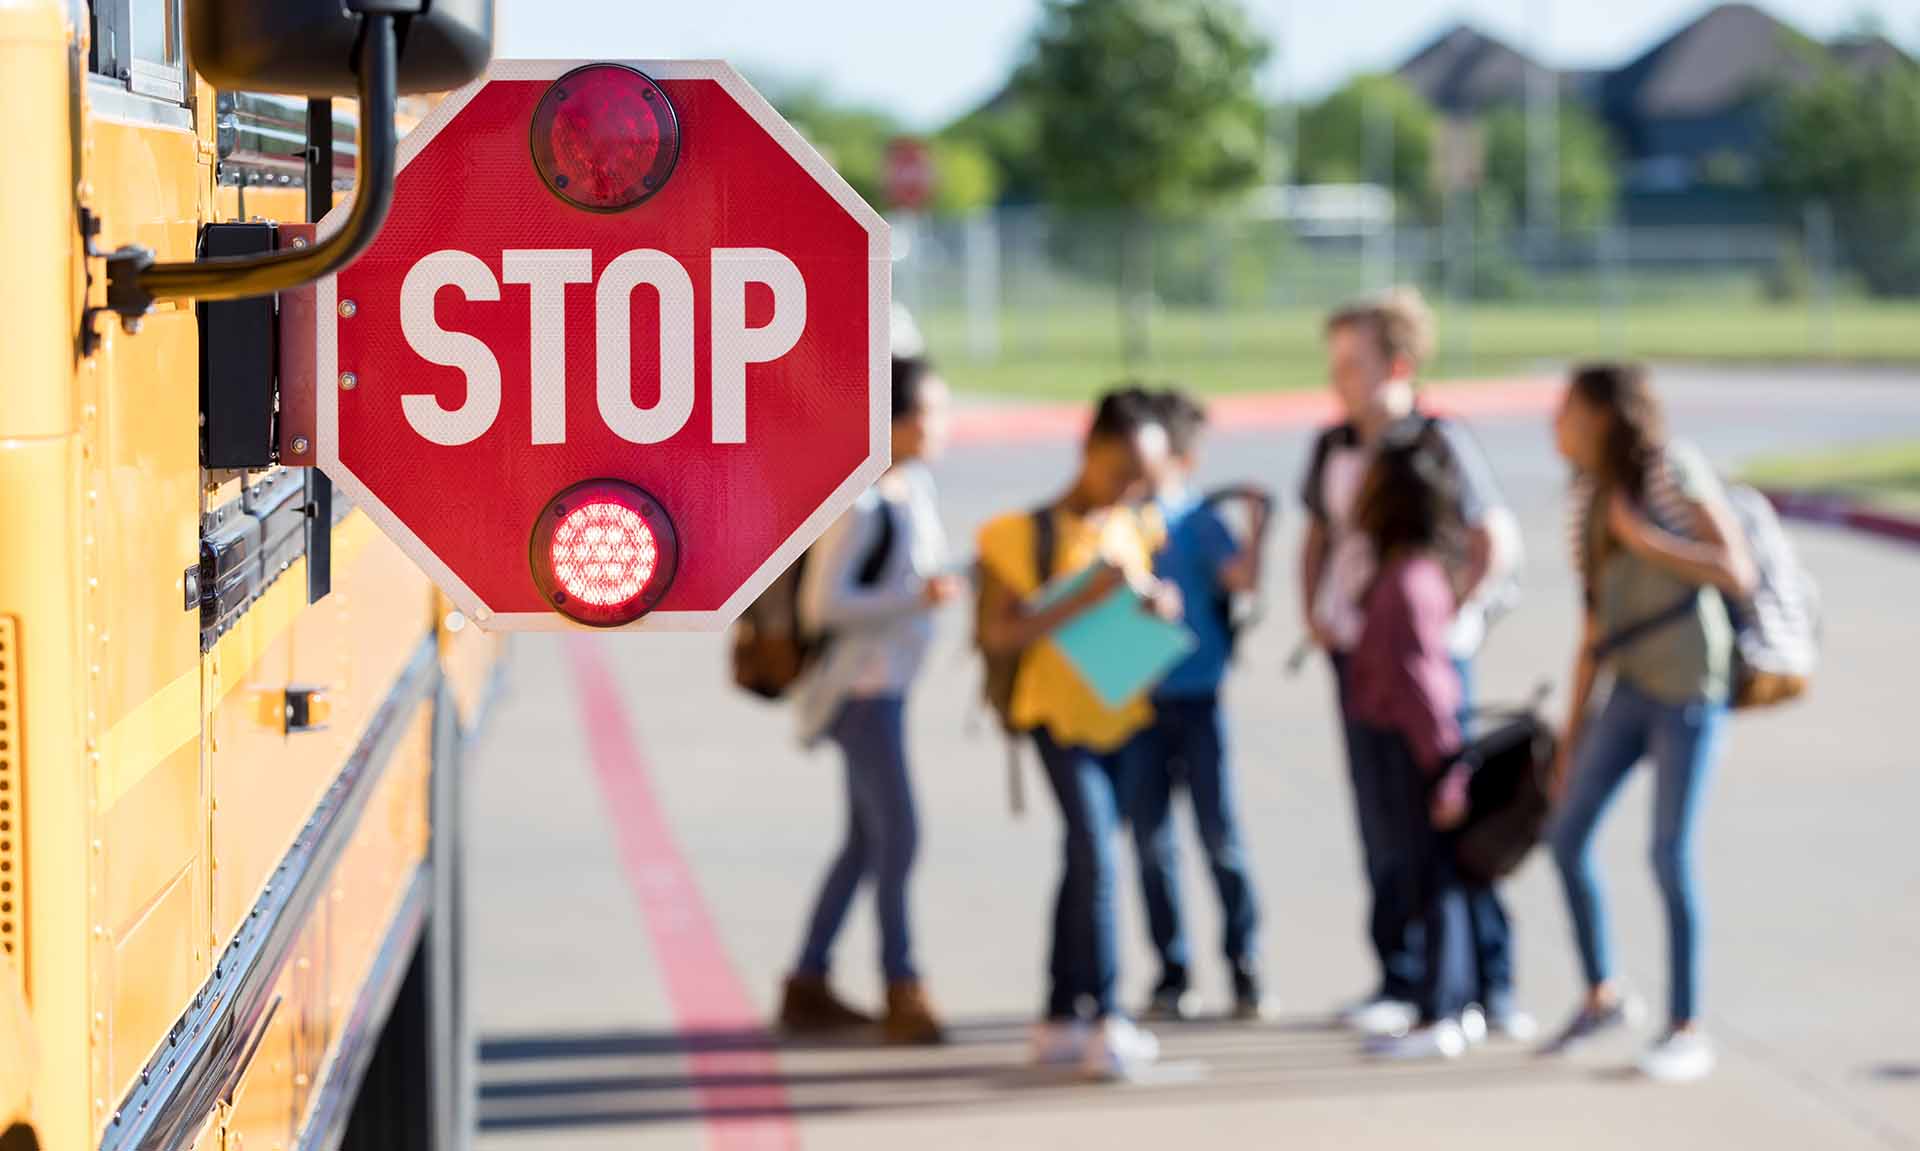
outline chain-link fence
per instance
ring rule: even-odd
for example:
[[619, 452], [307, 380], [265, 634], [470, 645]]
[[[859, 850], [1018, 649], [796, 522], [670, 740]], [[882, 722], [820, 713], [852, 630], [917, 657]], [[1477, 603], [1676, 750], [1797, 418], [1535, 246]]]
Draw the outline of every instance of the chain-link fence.
[[1295, 198], [1233, 217], [1147, 222], [1019, 207], [963, 219], [897, 218], [895, 293], [921, 316], [937, 354], [962, 386], [1007, 391], [1079, 395], [1124, 374], [1172, 377], [1212, 390], [1275, 388], [1311, 384], [1320, 372], [1320, 316], [1339, 302], [1404, 283], [1420, 286], [1441, 318], [1437, 376], [1490, 376], [1597, 355], [1655, 359], [1920, 361], [1920, 300], [1871, 298], [1836, 238], [1833, 214], [1817, 206], [1785, 224], [1761, 226], [1614, 227], [1550, 234], [1487, 225], [1474, 202], [1462, 200], [1434, 226], [1400, 227], [1360, 188], [1313, 204]]

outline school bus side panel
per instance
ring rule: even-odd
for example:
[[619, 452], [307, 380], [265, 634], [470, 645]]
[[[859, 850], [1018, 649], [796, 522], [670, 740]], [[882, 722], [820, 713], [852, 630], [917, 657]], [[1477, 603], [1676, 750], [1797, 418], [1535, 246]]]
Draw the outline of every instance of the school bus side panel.
[[13, 871], [0, 874], [0, 902], [11, 902], [12, 942], [0, 942], [14, 962], [32, 1010], [34, 1064], [30, 1103], [40, 1143], [49, 1147], [87, 1146], [99, 1037], [89, 1002], [93, 973], [89, 955], [93, 772], [88, 757], [100, 729], [84, 669], [92, 656], [84, 630], [82, 474], [82, 404], [75, 385], [97, 381], [76, 373], [75, 349], [82, 280], [76, 240], [74, 146], [68, 115], [78, 50], [62, 0], [17, 0], [0, 6], [0, 122], [7, 124], [7, 163], [0, 175], [0, 245], [8, 264], [0, 280], [0, 341], [8, 366], [0, 381], [0, 556], [0, 609], [15, 637], [7, 660], [19, 703], [0, 716], [0, 738], [7, 741], [20, 787], [0, 795], [0, 821], [9, 825]]

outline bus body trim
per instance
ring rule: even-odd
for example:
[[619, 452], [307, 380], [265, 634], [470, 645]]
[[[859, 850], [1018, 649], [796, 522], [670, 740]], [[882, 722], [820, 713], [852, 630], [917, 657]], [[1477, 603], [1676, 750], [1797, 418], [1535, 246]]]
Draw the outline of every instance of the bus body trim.
[[336, 866], [420, 705], [430, 699], [439, 682], [438, 647], [430, 634], [424, 637], [353, 751], [217, 961], [214, 972], [173, 1027], [107, 1125], [101, 1151], [185, 1151], [216, 1107], [235, 1090], [272, 1004], [275, 989], [311, 913], [328, 888]]

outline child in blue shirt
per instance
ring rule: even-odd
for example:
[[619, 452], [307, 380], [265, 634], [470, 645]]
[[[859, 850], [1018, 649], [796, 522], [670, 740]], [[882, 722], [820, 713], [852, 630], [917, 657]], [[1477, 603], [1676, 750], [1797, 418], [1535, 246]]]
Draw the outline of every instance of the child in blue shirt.
[[1219, 694], [1232, 651], [1231, 596], [1258, 587], [1260, 547], [1270, 501], [1257, 492], [1234, 493], [1251, 501], [1252, 538], [1243, 545], [1223, 519], [1215, 501], [1203, 499], [1189, 487], [1206, 413], [1189, 395], [1169, 389], [1157, 398], [1171, 448], [1169, 466], [1155, 480], [1155, 501], [1166, 525], [1166, 545], [1156, 558], [1156, 575], [1178, 585], [1197, 647], [1171, 671], [1154, 693], [1155, 719], [1129, 750], [1128, 806], [1152, 937], [1162, 967], [1146, 1016], [1165, 1020], [1191, 1016], [1198, 999], [1189, 982], [1189, 949], [1181, 919], [1172, 802], [1175, 791], [1183, 784], [1190, 799], [1222, 907], [1224, 955], [1232, 972], [1235, 1016], [1259, 1019], [1266, 1009], [1259, 982], [1255, 941], [1257, 913], [1249, 866], [1237, 827]]

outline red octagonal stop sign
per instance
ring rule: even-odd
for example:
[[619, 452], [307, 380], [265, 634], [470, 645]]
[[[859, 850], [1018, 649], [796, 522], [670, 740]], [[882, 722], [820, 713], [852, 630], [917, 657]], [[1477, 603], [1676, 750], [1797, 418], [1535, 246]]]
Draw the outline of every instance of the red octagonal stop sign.
[[[730, 66], [714, 62], [642, 62], [623, 66], [505, 60], [442, 104], [402, 141], [392, 214], [367, 254], [318, 288], [316, 435], [320, 466], [478, 622], [507, 629], [619, 623], [645, 609], [632, 627], [718, 628], [732, 620], [888, 465], [889, 246], [886, 225]], [[322, 232], [344, 220], [344, 205], [322, 222]]]

